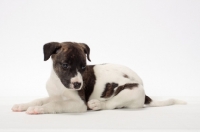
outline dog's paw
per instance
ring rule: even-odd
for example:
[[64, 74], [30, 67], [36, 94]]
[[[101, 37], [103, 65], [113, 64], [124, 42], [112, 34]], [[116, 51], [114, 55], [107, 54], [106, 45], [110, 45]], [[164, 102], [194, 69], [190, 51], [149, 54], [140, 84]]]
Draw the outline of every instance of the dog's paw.
[[26, 112], [28, 114], [44, 114], [44, 108], [41, 106], [32, 106], [34, 107], [29, 107]]
[[12, 111], [16, 112], [20, 112], [25, 111], [28, 109], [29, 105], [25, 104], [16, 104], [12, 107]]
[[88, 101], [88, 107], [93, 110], [98, 110], [102, 109], [102, 106], [101, 101], [100, 101], [96, 99], [91, 99], [93, 100]]

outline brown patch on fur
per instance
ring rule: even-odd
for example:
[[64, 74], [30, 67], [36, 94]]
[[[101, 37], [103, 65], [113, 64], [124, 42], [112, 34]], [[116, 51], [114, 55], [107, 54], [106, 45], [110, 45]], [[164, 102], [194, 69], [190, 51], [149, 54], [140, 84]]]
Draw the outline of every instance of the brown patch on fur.
[[120, 86], [119, 86], [115, 92], [115, 96], [121, 92], [122, 90], [127, 89], [133, 89], [134, 87], [138, 87], [138, 84], [136, 83], [127, 83], [127, 84]]
[[82, 100], [86, 103], [88, 102], [89, 98], [93, 91], [96, 80], [96, 75], [95, 77], [94, 71], [93, 69], [94, 65], [89, 65], [91, 66], [87, 66], [85, 72], [83, 74], [83, 81], [84, 83], [82, 89], [78, 91], [78, 93]]
[[61, 49], [65, 52], [67, 52], [68, 48], [66, 47]]
[[112, 96], [114, 92], [114, 89], [119, 85], [115, 83], [107, 83], [105, 87], [104, 91], [101, 96], [101, 98], [108, 98]]
[[123, 77], [125, 78], [129, 78], [127, 74], [124, 74]]
[[79, 43], [80, 47], [81, 47], [85, 54], [87, 54], [87, 58], [90, 62], [91, 61], [90, 58], [89, 54], [90, 56], [90, 49], [87, 44], [83, 43]]
[[60, 43], [56, 42], [51, 42], [49, 43], [48, 43], [43, 46], [44, 60], [45, 61], [49, 59], [51, 55], [56, 53], [58, 49], [62, 48], [61, 47]]
[[145, 100], [144, 104], [150, 104], [152, 101], [153, 100], [149, 97], [145, 95]]

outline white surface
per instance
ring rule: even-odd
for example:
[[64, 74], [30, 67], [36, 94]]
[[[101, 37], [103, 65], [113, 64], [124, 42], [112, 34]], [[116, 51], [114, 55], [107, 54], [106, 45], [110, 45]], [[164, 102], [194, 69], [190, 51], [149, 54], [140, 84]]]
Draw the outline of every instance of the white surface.
[[[86, 113], [78, 114], [72, 114], [68, 113], [62, 114], [56, 114], [34, 115], [28, 115], [23, 112], [12, 112], [11, 110], [12, 104], [16, 103], [25, 102], [33, 99], [36, 97], [31, 97], [27, 98], [23, 97], [10, 98], [6, 97], [0, 99], [0, 132], [7, 131], [37, 131], [56, 131], [56, 132], [68, 130], [80, 131], [102, 131], [106, 129], [110, 131], [118, 130], [127, 131], [174, 131], [180, 130], [183, 131], [200, 131], [200, 97], [178, 97], [178, 99], [183, 99], [189, 103], [186, 105], [178, 105], [163, 107], [152, 107], [141, 109], [134, 110], [126, 109], [122, 109], [99, 111], [90, 111]], [[170, 97], [160, 98], [157, 97], [156, 99], [165, 99]]]
[[[92, 64], [99, 63], [114, 63], [123, 64], [134, 70], [143, 79], [147, 95], [166, 96], [199, 96], [200, 90], [199, 80], [200, 76], [200, 18], [200, 0], [168, 0], [164, 1], [150, 0], [139, 0], [141, 1], [128, 0], [124, 1], [120, 0], [101, 0], [97, 1], [91, 0], [26, 0], [0, 0], [0, 34], [1, 38], [0, 67], [0, 78], [1, 82], [0, 87], [0, 131], [33, 131], [37, 130], [42, 131], [63, 131], [70, 130], [95, 129], [128, 129], [136, 131], [147, 131], [155, 129], [155, 131], [185, 131], [200, 131], [200, 100], [199, 98], [185, 106], [174, 106], [155, 108], [147, 108], [139, 110], [120, 110], [89, 112], [82, 114], [35, 115], [34, 116], [23, 113], [14, 113], [10, 110], [13, 104], [32, 100], [27, 98], [9, 98], [15, 96], [46, 96], [45, 84], [51, 69], [51, 61], [43, 62], [42, 48], [43, 44], [51, 41], [70, 41], [83, 42], [89, 45], [91, 49], [91, 56]], [[2, 96], [8, 96], [4, 99]]]
[[51, 61], [43, 62], [42, 45], [51, 41], [70, 41], [83, 42], [89, 45], [91, 49], [91, 56], [92, 64], [101, 63], [114, 63], [126, 65], [135, 71], [143, 79], [147, 95], [164, 96], [198, 96], [200, 92], [200, 87], [199, 83], [200, 75], [200, 14], [200, 1], [198, 0], [111, 0], [0, 0], [0, 45], [1, 49], [0, 56], [0, 96], [46, 96], [45, 83], [49, 76], [51, 67]]

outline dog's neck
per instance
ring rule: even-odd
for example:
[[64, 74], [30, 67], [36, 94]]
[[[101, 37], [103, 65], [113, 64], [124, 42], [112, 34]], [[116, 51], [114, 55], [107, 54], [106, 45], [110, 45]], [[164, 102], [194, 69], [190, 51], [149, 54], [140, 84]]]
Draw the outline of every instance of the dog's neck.
[[81, 98], [84, 94], [84, 100], [86, 103], [89, 99], [89, 98], [93, 91], [95, 83], [96, 83], [96, 77], [94, 73], [94, 65], [89, 65], [87, 66], [86, 67], [85, 72], [84, 72], [82, 76], [83, 76], [83, 82], [84, 84], [82, 89], [78, 92]]
[[52, 67], [50, 78], [54, 83], [55, 84], [57, 88], [55, 88], [55, 91], [57, 91], [61, 94], [62, 92], [62, 94], [66, 92], [68, 93], [67, 91], [78, 93], [82, 100], [84, 100], [86, 102], [88, 101], [90, 96], [93, 91], [96, 79], [94, 72], [93, 66], [91, 65], [92, 66], [87, 66], [84, 73], [82, 74], [83, 80], [83, 85], [81, 89], [82, 90], [71, 90], [65, 87], [61, 82], [59, 78], [53, 68]]

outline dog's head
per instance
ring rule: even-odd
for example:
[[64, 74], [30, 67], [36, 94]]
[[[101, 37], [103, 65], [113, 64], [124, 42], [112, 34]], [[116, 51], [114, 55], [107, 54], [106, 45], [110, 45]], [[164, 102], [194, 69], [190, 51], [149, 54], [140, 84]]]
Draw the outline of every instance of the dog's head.
[[86, 66], [86, 56], [87, 54], [87, 58], [90, 62], [90, 55], [89, 57], [90, 51], [90, 49], [86, 44], [82, 43], [65, 42], [61, 43], [56, 42], [52, 42], [45, 44], [43, 47], [44, 57], [44, 61], [48, 60], [50, 57], [50, 55], [53, 61], [53, 68], [58, 77], [62, 83], [66, 88], [79, 90], [81, 89], [83, 85], [83, 81], [82, 74], [84, 73]]

